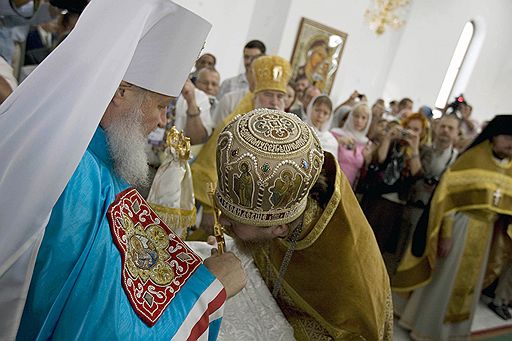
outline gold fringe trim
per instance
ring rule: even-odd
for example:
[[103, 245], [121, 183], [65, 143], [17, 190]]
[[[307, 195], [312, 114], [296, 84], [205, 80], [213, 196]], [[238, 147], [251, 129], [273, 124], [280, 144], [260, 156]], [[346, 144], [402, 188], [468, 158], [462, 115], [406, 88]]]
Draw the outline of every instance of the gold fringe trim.
[[[180, 237], [186, 237], [187, 229], [192, 226], [196, 225], [196, 208], [189, 210], [168, 207], [160, 205], [154, 203], [150, 203], [150, 205], [153, 209], [163, 221], [167, 224], [169, 228], [176, 232], [182, 232]], [[183, 231], [178, 231], [180, 229]]]

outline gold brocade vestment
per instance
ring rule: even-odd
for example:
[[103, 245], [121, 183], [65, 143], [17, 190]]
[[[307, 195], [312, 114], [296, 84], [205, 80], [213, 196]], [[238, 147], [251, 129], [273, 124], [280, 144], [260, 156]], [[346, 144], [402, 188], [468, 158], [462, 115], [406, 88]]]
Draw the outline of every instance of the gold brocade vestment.
[[[392, 340], [392, 308], [388, 275], [372, 231], [362, 212], [347, 180], [332, 156], [326, 152], [324, 166], [328, 179], [328, 185], [333, 194], [324, 210], [311, 204], [314, 200], [310, 199], [304, 215], [304, 228], [283, 279], [280, 292], [276, 300], [294, 330], [295, 337], [299, 340]], [[273, 240], [268, 248], [263, 247], [254, 253], [255, 262], [271, 291], [284, 256], [288, 248], [288, 243], [282, 240]]]
[[444, 174], [432, 198], [425, 254], [421, 257], [414, 257], [409, 249], [401, 263], [393, 280], [393, 290], [400, 292], [408, 292], [428, 284], [431, 280], [437, 257], [438, 242], [440, 238], [450, 238], [452, 234], [453, 217], [456, 212], [464, 212], [469, 216], [468, 231], [461, 263], [457, 272], [454, 287], [444, 321], [449, 322], [458, 322], [470, 318], [470, 306], [478, 273], [482, 268], [485, 249], [485, 241], [492, 237], [492, 245], [483, 286], [489, 285], [499, 274], [504, 263], [511, 258], [512, 244], [511, 235], [512, 229], [510, 225], [500, 228], [494, 225], [498, 216], [512, 216], [512, 162], [505, 164], [498, 164], [492, 155], [492, 145], [486, 141], [462, 154]]
[[216, 151], [218, 138], [224, 127], [235, 118], [239, 114], [247, 113], [254, 109], [253, 101], [254, 97], [253, 93], [248, 92], [243, 98], [232, 113], [224, 119], [221, 125], [216, 128], [197, 156], [196, 160], [192, 163], [191, 168], [195, 199], [203, 205], [205, 210], [209, 209], [213, 206], [209, 197], [206, 184], [210, 183], [217, 184]]

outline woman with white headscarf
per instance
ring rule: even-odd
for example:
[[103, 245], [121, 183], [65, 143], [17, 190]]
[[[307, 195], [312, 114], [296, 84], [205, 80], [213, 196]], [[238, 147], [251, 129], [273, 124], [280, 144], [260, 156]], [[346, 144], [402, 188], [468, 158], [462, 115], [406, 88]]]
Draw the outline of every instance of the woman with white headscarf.
[[371, 124], [371, 114], [370, 109], [366, 103], [359, 103], [349, 113], [346, 121], [342, 128], [334, 128], [330, 131], [337, 139], [339, 146], [337, 153], [339, 163], [341, 168], [351, 184], [353, 189], [356, 184], [361, 170], [365, 164], [370, 161], [371, 151], [369, 147], [371, 143], [366, 135]]
[[320, 95], [313, 99], [308, 106], [306, 123], [311, 126], [318, 136], [323, 150], [329, 152], [337, 159], [338, 155], [338, 141], [329, 130], [333, 118], [332, 111], [333, 105], [329, 97], [325, 95]]

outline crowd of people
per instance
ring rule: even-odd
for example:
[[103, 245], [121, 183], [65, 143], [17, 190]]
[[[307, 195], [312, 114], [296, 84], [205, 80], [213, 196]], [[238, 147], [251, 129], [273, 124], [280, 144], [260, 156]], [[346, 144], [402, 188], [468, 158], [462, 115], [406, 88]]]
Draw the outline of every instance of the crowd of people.
[[[0, 8], [2, 15], [15, 18], [0, 28], [0, 101], [0, 135], [7, 137], [0, 145], [2, 159], [0, 188], [8, 199], [0, 201], [0, 283], [1, 339], [87, 339], [91, 338], [164, 339], [263, 339], [334, 340], [392, 340], [394, 320], [415, 340], [468, 340], [477, 304], [482, 299], [501, 319], [512, 319], [512, 242], [508, 229], [512, 227], [512, 115], [498, 115], [486, 123], [473, 120], [472, 107], [462, 95], [440, 110], [415, 103], [409, 98], [370, 101], [359, 89], [339, 104], [303, 69], [293, 80], [290, 61], [267, 52], [264, 42], [252, 39], [241, 48], [244, 72], [227, 79], [216, 70], [217, 63], [238, 63], [239, 55], [227, 62], [210, 53], [199, 54], [210, 25], [191, 12], [167, 0], [123, 0], [124, 13], [115, 10], [121, 0], [72, 3], [11, 0]], [[101, 60], [89, 61], [83, 56], [67, 71], [74, 79], [53, 72], [78, 46], [103, 53]], [[23, 68], [14, 52], [14, 32], [24, 28], [27, 48], [22, 59], [32, 66]], [[39, 93], [37, 107], [26, 100], [50, 78], [59, 80]], [[215, 226], [220, 223], [227, 234], [223, 240]], [[104, 12], [114, 13], [108, 23], [101, 19]], [[63, 101], [55, 100], [63, 92], [70, 94]], [[19, 206], [29, 213], [14, 214]], [[168, 37], [173, 31], [189, 34]], [[22, 80], [27, 86], [14, 90]], [[29, 136], [30, 147], [21, 142]], [[30, 122], [38, 116], [41, 125]]]

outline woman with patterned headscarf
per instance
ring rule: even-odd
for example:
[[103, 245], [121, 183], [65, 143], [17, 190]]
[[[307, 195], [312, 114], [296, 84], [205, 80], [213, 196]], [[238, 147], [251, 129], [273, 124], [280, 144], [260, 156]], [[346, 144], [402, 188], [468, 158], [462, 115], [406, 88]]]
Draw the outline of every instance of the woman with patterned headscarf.
[[[367, 179], [371, 184], [364, 195], [361, 205], [366, 216], [375, 233], [381, 252], [394, 254], [396, 250], [402, 217], [409, 191], [414, 182], [422, 173], [421, 151], [423, 146], [429, 142], [429, 123], [422, 113], [415, 113], [403, 119], [400, 123], [389, 128], [374, 156], [374, 161], [370, 164]], [[395, 269], [395, 262], [386, 257], [388, 261], [388, 268]]]

